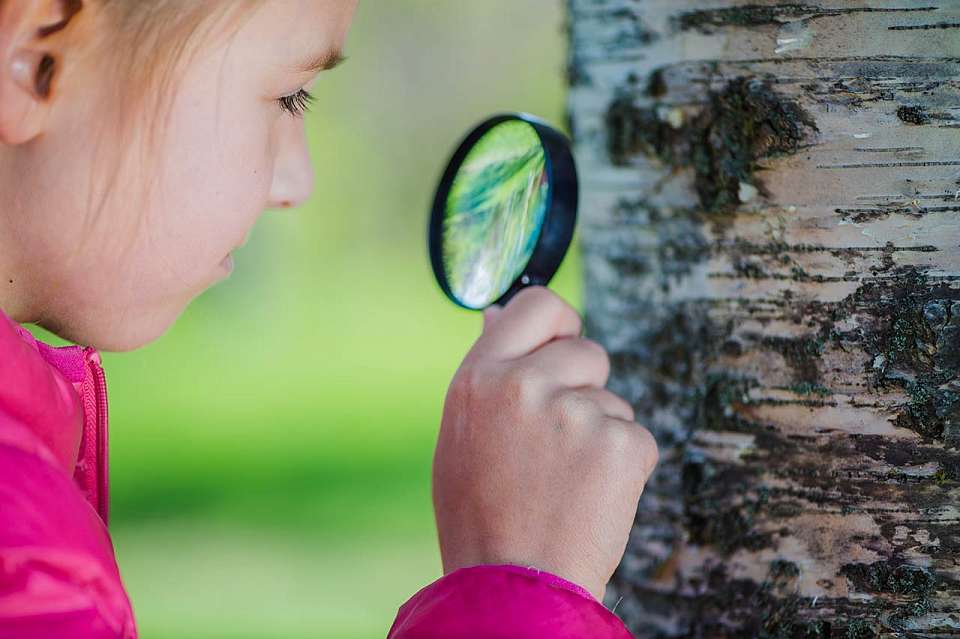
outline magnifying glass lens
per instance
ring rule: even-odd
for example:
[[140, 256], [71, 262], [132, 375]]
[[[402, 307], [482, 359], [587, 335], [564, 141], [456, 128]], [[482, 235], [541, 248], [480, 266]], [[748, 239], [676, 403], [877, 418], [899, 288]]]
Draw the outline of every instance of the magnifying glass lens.
[[481, 137], [466, 156], [453, 181], [447, 198], [442, 230], [442, 260], [451, 293], [465, 306], [478, 309], [488, 306], [503, 296], [524, 271], [537, 246], [549, 206], [550, 188], [546, 154], [539, 135], [533, 126], [521, 120], [508, 120], [493, 127]]
[[456, 149], [443, 174], [432, 204], [427, 238], [431, 264], [436, 280], [445, 295], [457, 305], [472, 310], [480, 310], [494, 304], [506, 305], [517, 292], [528, 286], [546, 286], [557, 271], [572, 241], [576, 223], [578, 196], [578, 181], [569, 138], [540, 119], [525, 113], [505, 113], [488, 118], [473, 129]]

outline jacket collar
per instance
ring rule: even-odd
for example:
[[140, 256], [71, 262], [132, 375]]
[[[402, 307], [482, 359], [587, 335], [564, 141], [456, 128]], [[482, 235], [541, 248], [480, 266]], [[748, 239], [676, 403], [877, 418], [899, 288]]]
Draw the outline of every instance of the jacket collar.
[[81, 491], [106, 523], [108, 515], [108, 461], [106, 381], [99, 353], [91, 347], [75, 346], [55, 347], [38, 340], [27, 330], [14, 322], [0, 310], [0, 417], [9, 417], [9, 424], [0, 419], [0, 427], [6, 436], [0, 437], [0, 443], [17, 443], [53, 460], [73, 477]]

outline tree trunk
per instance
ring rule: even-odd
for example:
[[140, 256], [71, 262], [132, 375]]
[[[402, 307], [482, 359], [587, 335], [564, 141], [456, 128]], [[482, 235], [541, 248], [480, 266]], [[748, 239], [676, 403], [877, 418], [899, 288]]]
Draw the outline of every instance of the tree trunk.
[[587, 332], [612, 352], [611, 389], [629, 399], [662, 448], [660, 464], [643, 497], [626, 556], [611, 585], [608, 602], [639, 637], [960, 637], [960, 3], [956, 0], [899, 0], [804, 2], [657, 0], [569, 0], [571, 40], [569, 113], [583, 185], [581, 228], [584, 255]]

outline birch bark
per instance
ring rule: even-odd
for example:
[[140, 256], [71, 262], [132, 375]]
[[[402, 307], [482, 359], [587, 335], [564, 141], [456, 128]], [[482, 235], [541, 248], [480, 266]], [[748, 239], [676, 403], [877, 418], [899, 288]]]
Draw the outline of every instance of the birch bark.
[[608, 347], [614, 362], [610, 388], [631, 400], [660, 443], [661, 463], [642, 500], [627, 554], [607, 594], [637, 637], [960, 637], [960, 1], [876, 0], [872, 2], [746, 2], [730, 0], [568, 0], [571, 42], [569, 117], [583, 183], [581, 239], [584, 253], [587, 334]]

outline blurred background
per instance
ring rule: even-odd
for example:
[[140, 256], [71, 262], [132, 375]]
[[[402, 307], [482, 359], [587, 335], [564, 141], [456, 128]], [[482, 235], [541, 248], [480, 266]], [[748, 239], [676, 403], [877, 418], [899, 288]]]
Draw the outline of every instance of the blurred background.
[[[426, 250], [427, 212], [442, 169], [457, 143], [474, 124], [498, 110], [526, 110], [564, 127], [565, 18], [562, 0], [485, 1], [394, 0], [361, 2], [347, 49], [349, 63], [316, 82], [317, 104], [307, 120], [318, 178], [314, 199], [296, 211], [270, 212], [260, 220], [231, 277], [196, 301], [166, 336], [139, 352], [105, 356], [111, 410], [112, 530], [121, 568], [145, 639], [383, 638], [402, 602], [441, 575], [430, 495], [430, 465], [447, 385], [482, 327], [482, 317], [449, 304], [434, 282]], [[552, 287], [581, 309], [578, 252], [567, 259]]]

